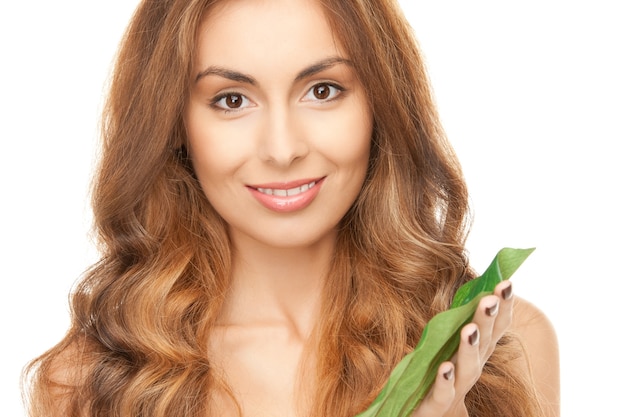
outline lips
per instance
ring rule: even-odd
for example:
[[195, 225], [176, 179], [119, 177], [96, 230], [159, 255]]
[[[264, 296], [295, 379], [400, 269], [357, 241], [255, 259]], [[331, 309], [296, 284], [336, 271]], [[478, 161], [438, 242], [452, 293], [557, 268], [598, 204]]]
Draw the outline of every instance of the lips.
[[257, 187], [256, 189], [261, 192], [267, 195], [271, 195], [283, 197], [294, 196], [307, 191], [315, 186], [316, 181], [310, 181], [312, 182], [302, 185], [287, 189], [277, 188], [269, 188]]
[[289, 182], [277, 183], [270, 183], [254, 185], [250, 185], [247, 187], [255, 198], [265, 207], [273, 211], [283, 213], [297, 211], [303, 209], [313, 202], [320, 189], [325, 177], [314, 179], [303, 179]]

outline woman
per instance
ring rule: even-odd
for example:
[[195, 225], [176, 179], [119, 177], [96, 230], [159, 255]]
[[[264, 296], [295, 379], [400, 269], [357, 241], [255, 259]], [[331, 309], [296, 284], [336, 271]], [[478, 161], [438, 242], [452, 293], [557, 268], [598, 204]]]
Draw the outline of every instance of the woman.
[[[103, 126], [103, 152], [93, 196], [94, 214], [103, 256], [75, 290], [72, 300], [72, 327], [63, 341], [32, 364], [31, 415], [36, 416], [352, 416], [368, 407], [397, 362], [416, 345], [428, 319], [448, 307], [455, 289], [474, 276], [463, 253], [468, 199], [460, 169], [438, 123], [421, 60], [407, 24], [392, 1], [273, 0], [269, 1], [145, 0], [139, 7], [124, 38], [114, 74]], [[558, 376], [544, 364], [558, 361], [553, 331], [543, 315], [523, 300], [515, 300], [515, 318], [510, 282], [482, 299], [472, 322], [462, 329], [460, 348], [452, 361], [442, 364], [433, 388], [413, 416], [552, 416], [558, 414]]]

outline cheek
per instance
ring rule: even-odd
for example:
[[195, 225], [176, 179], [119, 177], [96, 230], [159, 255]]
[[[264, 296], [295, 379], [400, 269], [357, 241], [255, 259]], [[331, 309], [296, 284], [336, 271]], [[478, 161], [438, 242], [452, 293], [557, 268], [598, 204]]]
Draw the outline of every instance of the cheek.
[[369, 159], [373, 123], [371, 114], [365, 105], [346, 106], [345, 110], [322, 123], [317, 124], [315, 137], [319, 140], [320, 146], [328, 158], [344, 168], [350, 168], [357, 171], [365, 170]]
[[203, 186], [210, 183], [222, 182], [224, 176], [234, 173], [248, 158], [251, 151], [250, 140], [250, 134], [240, 128], [236, 128], [233, 124], [217, 123], [209, 121], [205, 122], [199, 122], [198, 118], [189, 117], [187, 121], [187, 132], [191, 158], [195, 172]]

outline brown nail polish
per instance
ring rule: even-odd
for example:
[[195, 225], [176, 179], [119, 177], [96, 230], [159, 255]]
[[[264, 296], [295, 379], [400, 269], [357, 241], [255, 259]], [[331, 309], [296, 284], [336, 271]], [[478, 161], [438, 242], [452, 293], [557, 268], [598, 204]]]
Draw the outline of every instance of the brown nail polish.
[[501, 294], [503, 299], [506, 300], [510, 299], [512, 296], [512, 285], [510, 282], [509, 285], [507, 287], [503, 289]]
[[492, 317], [496, 315], [498, 313], [499, 303], [497, 303], [492, 306], [488, 307], [485, 310], [485, 314], [486, 312], [487, 316]]
[[474, 346], [478, 344], [479, 338], [479, 332], [477, 328], [473, 333], [472, 332], [468, 338], [468, 341], [471, 346]]
[[444, 379], [446, 380], [450, 380], [453, 378], [454, 374], [454, 367], [451, 367], [450, 369], [443, 374]]

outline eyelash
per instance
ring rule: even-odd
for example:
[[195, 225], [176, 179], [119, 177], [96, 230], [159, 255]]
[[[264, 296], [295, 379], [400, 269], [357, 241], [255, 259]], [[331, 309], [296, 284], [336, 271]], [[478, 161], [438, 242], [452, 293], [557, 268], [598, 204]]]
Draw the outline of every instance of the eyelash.
[[[237, 92], [225, 92], [213, 98], [210, 103], [211, 107], [216, 109], [225, 113], [230, 113], [240, 111], [247, 107], [251, 101], [245, 95]], [[306, 101], [314, 101], [322, 103], [326, 103], [334, 101], [340, 98], [345, 89], [337, 84], [329, 82], [320, 82], [312, 86], [306, 93], [304, 97], [306, 98], [310, 95], [314, 95], [314, 89], [321, 87], [327, 87], [336, 90], [334, 93], [330, 92], [330, 98], [319, 99], [315, 98]], [[243, 101], [242, 107], [231, 108], [224, 104], [220, 105], [219, 103], [231, 96], [238, 97]]]
[[314, 94], [314, 89], [321, 87], [326, 87], [337, 90], [334, 94], [331, 92], [331, 98], [319, 99], [315, 98], [310, 101], [317, 101], [321, 103], [326, 103], [331, 102], [341, 97], [342, 94], [346, 89], [337, 84], [329, 82], [321, 82], [317, 83], [310, 88], [305, 95], [305, 98], [312, 94]]
[[230, 108], [224, 104], [223, 106], [218, 103], [226, 99], [230, 96], [234, 96], [239, 97], [243, 102], [245, 106], [246, 102], [250, 103], [250, 100], [243, 94], [235, 92], [225, 92], [213, 98], [210, 103], [211, 107], [223, 112], [228, 113], [240, 111], [245, 107]]

